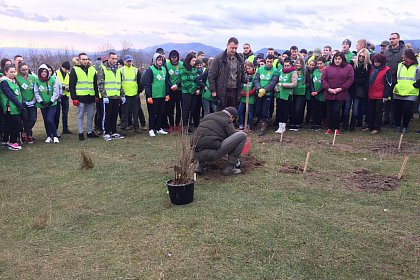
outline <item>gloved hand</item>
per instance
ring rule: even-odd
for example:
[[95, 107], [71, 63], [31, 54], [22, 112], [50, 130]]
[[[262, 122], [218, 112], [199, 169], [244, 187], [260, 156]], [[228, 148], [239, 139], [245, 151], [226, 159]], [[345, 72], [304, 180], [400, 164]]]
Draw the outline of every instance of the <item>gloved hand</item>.
[[147, 103], [149, 104], [153, 104], [153, 100], [150, 96], [148, 99], [147, 97]]
[[165, 100], [167, 103], [170, 99], [170, 96], [168, 95], [166, 95]]
[[104, 97], [103, 100], [104, 105], [105, 104], [109, 104], [109, 98], [108, 97]]
[[95, 97], [95, 103], [99, 103], [100, 99], [97, 97]]
[[413, 87], [415, 88], [419, 88], [420, 86], [418, 82], [414, 82], [416, 83], [413, 83]]
[[34, 101], [29, 101], [25, 102], [26, 107], [33, 107], [35, 103]]
[[246, 97], [247, 93], [246, 91], [241, 91], [241, 96]]
[[126, 97], [124, 96], [122, 97], [121, 98], [122, 104], [125, 104], [126, 100]]
[[73, 105], [75, 106], [77, 106], [81, 103], [77, 100], [73, 100]]
[[65, 86], [65, 90], [68, 91], [69, 91], [69, 86]]
[[46, 102], [44, 101], [40, 101], [42, 102], [38, 102], [44, 107], [46, 107]]
[[260, 97], [260, 98], [264, 96], [265, 96], [266, 93], [265, 88], [264, 90], [263, 88], [259, 90], [258, 97]]
[[46, 106], [49, 107], [54, 103], [50, 101], [46, 103]]

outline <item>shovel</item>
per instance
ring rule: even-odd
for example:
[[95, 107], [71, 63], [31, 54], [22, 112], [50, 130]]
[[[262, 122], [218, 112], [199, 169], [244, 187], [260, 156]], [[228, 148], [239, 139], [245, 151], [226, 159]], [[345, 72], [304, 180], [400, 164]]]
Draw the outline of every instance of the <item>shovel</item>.
[[[246, 103], [245, 114], [244, 131], [247, 135], [247, 137], [246, 142], [242, 151], [243, 156], [244, 155], [248, 153], [251, 147], [251, 138], [252, 137], [248, 136], [248, 120], [249, 102], [249, 82], [247, 82]], [[251, 121], [252, 123], [252, 120]]]

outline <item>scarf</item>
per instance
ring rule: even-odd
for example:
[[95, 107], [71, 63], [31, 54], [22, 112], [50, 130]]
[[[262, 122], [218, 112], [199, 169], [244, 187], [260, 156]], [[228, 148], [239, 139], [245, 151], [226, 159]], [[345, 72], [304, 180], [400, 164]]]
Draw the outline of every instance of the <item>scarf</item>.
[[281, 71], [285, 74], [287, 74], [291, 72], [296, 71], [296, 67], [295, 69], [293, 66], [290, 67], [286, 69], [286, 68], [281, 69], [283, 70]]
[[384, 66], [380, 66], [378, 67], [374, 66], [373, 72], [369, 78], [369, 86], [371, 87], [373, 83], [377, 76], [378, 72], [382, 69], [383, 69]]

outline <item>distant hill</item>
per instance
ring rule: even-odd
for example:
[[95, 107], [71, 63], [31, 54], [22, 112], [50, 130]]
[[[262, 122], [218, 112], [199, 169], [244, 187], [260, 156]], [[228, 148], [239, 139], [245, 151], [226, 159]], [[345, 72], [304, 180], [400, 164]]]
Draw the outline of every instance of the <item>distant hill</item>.
[[191, 51], [196, 51], [194, 52], [202, 51], [204, 52], [206, 57], [213, 57], [221, 53], [223, 50], [210, 46], [199, 43], [165, 43], [167, 44], [163, 44], [149, 47], [139, 50], [145, 53], [154, 53], [159, 46], [160, 48], [164, 49], [166, 57], [167, 56], [168, 56], [170, 51], [173, 50], [177, 50], [180, 54], [181, 57], [185, 58], [187, 54]]
[[[160, 45], [152, 46], [142, 49], [132, 49], [132, 51], [143, 53], [146, 55], [151, 55], [160, 47], [164, 49], [166, 55], [169, 55], [169, 52], [174, 49], [178, 51], [183, 59], [191, 51], [204, 51], [206, 57], [213, 57], [222, 52], [223, 50], [210, 46], [199, 43], [168, 43]], [[0, 54], [2, 58], [5, 57], [12, 59], [16, 54], [26, 55], [30, 50], [36, 51], [43, 54], [46, 52], [50, 52], [54, 54], [58, 52], [66, 52], [62, 49], [51, 48], [47, 49], [38, 49], [22, 48], [18, 47], [14, 48], [6, 47], [8, 48], [0, 48]], [[88, 55], [98, 54], [102, 53], [105, 54], [109, 51], [102, 51], [100, 52], [88, 52]], [[73, 55], [77, 55], [81, 51], [75, 50], [70, 50], [69, 53]], [[116, 50], [117, 54], [119, 53], [119, 50]]]
[[[262, 48], [262, 49], [255, 51], [253, 51], [256, 56], [259, 52], [260, 53], [264, 54], [264, 56], [266, 56], [267, 50], [267, 48]], [[285, 51], [284, 50], [278, 49], [273, 49], [276, 51], [281, 54]]]

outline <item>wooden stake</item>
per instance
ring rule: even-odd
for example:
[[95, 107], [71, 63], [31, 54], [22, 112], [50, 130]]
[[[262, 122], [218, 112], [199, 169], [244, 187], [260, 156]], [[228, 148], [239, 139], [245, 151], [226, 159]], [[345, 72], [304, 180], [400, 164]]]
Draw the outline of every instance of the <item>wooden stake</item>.
[[332, 145], [334, 148], [336, 139], [337, 134], [337, 130], [334, 130], [334, 136]]
[[401, 148], [403, 137], [403, 133], [402, 135], [401, 133], [400, 138], [398, 146], [399, 151]]
[[409, 156], [405, 156], [404, 160], [399, 173], [397, 178], [398, 178], [399, 181], [401, 179], [405, 168], [409, 158]]
[[306, 173], [307, 172], [307, 168], [310, 155], [310, 152], [307, 152], [306, 160], [304, 166], [303, 173]]
[[283, 141], [283, 133], [281, 133], [280, 142], [281, 144]]
[[197, 181], [197, 173], [194, 173], [194, 181]]

